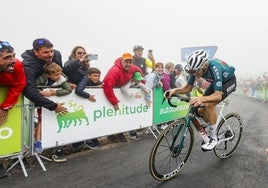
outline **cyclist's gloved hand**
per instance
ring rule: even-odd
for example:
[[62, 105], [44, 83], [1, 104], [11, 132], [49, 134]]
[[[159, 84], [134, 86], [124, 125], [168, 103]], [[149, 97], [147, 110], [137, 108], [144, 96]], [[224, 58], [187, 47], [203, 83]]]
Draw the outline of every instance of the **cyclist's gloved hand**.
[[166, 98], [171, 98], [172, 96], [175, 92], [175, 90], [174, 89], [170, 89], [170, 90], [165, 91], [164, 96]]

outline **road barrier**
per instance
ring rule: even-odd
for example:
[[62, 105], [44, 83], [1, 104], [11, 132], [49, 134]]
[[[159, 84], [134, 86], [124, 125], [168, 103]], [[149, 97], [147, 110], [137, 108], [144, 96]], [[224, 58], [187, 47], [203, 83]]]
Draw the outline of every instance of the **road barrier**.
[[[55, 112], [42, 108], [42, 141], [43, 149], [53, 148], [58, 146], [62, 146], [80, 141], [114, 134], [148, 127], [166, 122], [185, 116], [188, 106], [187, 102], [173, 101], [178, 105], [176, 108], [170, 107], [166, 100], [163, 99], [163, 89], [155, 89], [152, 94], [153, 103], [151, 107], [146, 106], [143, 92], [139, 89], [134, 88], [142, 97], [138, 99], [129, 97], [122, 94], [119, 88], [114, 89], [115, 94], [120, 101], [119, 105], [120, 109], [116, 112], [106, 98], [103, 92], [102, 88], [86, 88], [86, 91], [95, 96], [97, 102], [91, 102], [87, 99], [80, 97], [73, 92], [68, 95], [60, 97], [55, 96], [48, 98], [57, 103], [65, 102], [64, 106], [68, 109], [68, 113], [63, 115], [55, 114]], [[21, 98], [13, 109], [9, 110], [9, 114], [7, 122], [0, 126], [0, 158], [9, 157], [17, 158], [18, 162], [12, 165], [8, 170], [11, 170], [19, 161], [22, 167], [25, 177], [28, 176], [23, 164], [22, 159], [27, 155], [35, 155], [44, 171], [47, 171], [41, 160], [39, 155], [34, 152], [34, 121], [37, 115], [33, 103], [21, 95]], [[6, 95], [7, 88], [0, 88], [1, 94], [0, 100], [3, 101]]]

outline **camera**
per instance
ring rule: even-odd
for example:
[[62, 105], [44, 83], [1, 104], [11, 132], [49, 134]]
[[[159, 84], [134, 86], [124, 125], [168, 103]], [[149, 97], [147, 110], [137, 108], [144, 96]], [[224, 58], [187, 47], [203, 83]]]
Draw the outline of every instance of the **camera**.
[[89, 61], [94, 60], [98, 60], [98, 54], [90, 54], [88, 57], [88, 59]]

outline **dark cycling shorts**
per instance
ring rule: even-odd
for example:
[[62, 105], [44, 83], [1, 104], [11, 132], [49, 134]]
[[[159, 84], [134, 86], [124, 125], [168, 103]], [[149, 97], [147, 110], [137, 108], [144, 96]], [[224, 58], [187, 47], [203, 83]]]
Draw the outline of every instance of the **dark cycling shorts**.
[[[226, 82], [224, 84], [223, 82], [222, 91], [223, 92], [221, 101], [225, 99], [228, 95], [236, 90], [236, 78], [235, 76], [231, 78]], [[206, 90], [205, 91], [204, 96], [208, 96], [214, 93], [213, 84], [210, 84]]]

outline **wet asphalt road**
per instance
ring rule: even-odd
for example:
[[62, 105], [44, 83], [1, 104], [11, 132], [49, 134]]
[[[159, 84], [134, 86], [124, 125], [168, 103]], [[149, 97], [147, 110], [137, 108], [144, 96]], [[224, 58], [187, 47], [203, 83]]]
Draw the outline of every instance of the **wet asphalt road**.
[[194, 187], [199, 188], [253, 188], [264, 188], [268, 187], [268, 163], [265, 151], [266, 147], [268, 148], [268, 128], [267, 124], [268, 120], [268, 104], [266, 103], [252, 101], [248, 99], [235, 96], [231, 96], [231, 104], [229, 109], [238, 113], [242, 116], [244, 123], [243, 137], [237, 149], [232, 156], [224, 160], [218, 158], [211, 152], [202, 152], [200, 149], [200, 141], [197, 135], [192, 153], [186, 164], [180, 173], [171, 180], [164, 182], [160, 182], [152, 178], [149, 171], [148, 162], [150, 151], [155, 140], [151, 134], [144, 135], [142, 140], [138, 141], [129, 141], [126, 143], [106, 144], [101, 149], [93, 151], [88, 150], [78, 153], [68, 155], [68, 161], [64, 163], [45, 162], [46, 172], [42, 171], [41, 167], [36, 162], [27, 171], [29, 176], [25, 178], [21, 171], [14, 171], [8, 178], [0, 179], [0, 188], [25, 187], [54, 187], [61, 188], [59, 187], [115, 188], [155, 188], [168, 188], [179, 187], [190, 188]]

